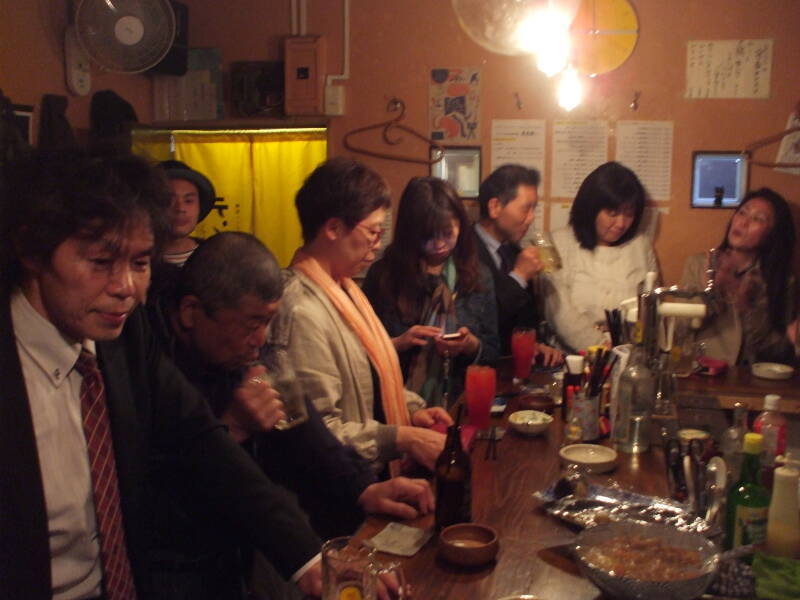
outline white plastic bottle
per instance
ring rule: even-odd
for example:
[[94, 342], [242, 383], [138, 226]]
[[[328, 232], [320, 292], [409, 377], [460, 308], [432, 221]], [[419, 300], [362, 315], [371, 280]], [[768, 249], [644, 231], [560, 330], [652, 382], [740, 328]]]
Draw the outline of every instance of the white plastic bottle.
[[797, 468], [798, 462], [787, 457], [785, 465], [777, 468], [774, 472], [773, 492], [768, 512], [766, 550], [769, 554], [797, 559], [800, 558], [800, 508], [798, 504], [798, 482], [800, 478], [800, 472]]

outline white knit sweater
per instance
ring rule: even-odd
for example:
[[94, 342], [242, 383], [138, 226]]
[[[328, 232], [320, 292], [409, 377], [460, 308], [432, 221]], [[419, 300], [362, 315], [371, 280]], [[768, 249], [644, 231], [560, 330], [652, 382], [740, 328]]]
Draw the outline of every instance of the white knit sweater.
[[636, 295], [638, 285], [649, 271], [658, 272], [657, 261], [649, 239], [641, 233], [621, 246], [596, 246], [594, 250], [587, 250], [580, 247], [571, 227], [566, 227], [552, 232], [552, 238], [562, 260], [562, 269], [547, 277], [545, 288], [545, 305], [547, 318], [558, 334], [562, 342], [574, 350], [580, 350], [603, 341], [603, 336], [595, 327], [596, 322], [605, 320], [604, 309], [618, 308], [621, 301]]

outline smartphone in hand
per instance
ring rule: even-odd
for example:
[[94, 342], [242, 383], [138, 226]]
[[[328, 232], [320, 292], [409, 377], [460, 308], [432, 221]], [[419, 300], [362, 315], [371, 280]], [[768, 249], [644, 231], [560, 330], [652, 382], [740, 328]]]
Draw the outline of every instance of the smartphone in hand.
[[456, 332], [454, 333], [450, 333], [442, 335], [441, 339], [444, 340], [456, 340], [460, 339], [464, 337], [464, 334], [460, 332]]

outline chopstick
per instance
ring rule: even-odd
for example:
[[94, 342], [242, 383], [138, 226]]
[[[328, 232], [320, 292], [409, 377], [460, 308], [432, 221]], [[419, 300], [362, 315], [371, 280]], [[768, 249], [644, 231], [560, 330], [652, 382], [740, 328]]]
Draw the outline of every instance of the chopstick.
[[484, 460], [497, 460], [497, 435], [496, 426], [492, 424], [490, 431], [484, 457]]

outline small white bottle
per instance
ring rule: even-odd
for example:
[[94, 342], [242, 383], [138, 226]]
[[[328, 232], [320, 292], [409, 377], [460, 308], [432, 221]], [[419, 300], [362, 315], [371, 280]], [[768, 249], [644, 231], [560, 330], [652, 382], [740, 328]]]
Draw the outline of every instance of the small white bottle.
[[768, 512], [766, 543], [766, 553], [796, 559], [800, 558], [800, 515], [798, 503], [798, 482], [800, 478], [800, 472], [797, 468], [799, 462], [787, 456], [784, 466], [775, 469], [772, 496]]

